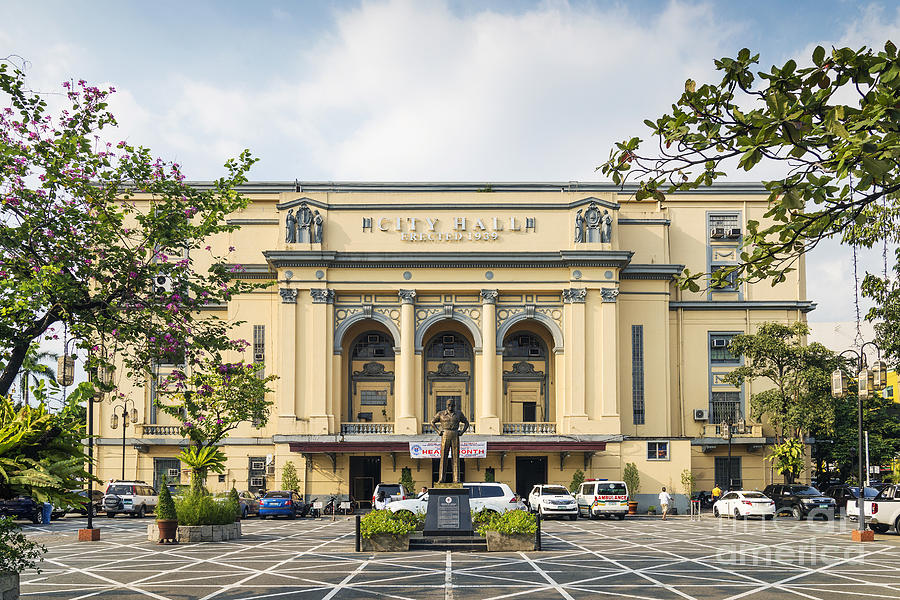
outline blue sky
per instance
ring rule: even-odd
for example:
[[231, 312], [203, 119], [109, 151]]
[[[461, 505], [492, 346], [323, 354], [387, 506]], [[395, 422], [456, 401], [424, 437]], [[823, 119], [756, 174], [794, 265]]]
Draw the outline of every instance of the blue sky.
[[[250, 177], [262, 180], [592, 180], [614, 141], [644, 133], [642, 121], [666, 110], [689, 77], [701, 81], [714, 77], [712, 58], [735, 54], [744, 45], [761, 53], [762, 66], [808, 56], [815, 45], [881, 46], [888, 38], [900, 43], [900, 4], [850, 1], [592, 2], [375, 1], [359, 2], [111, 2], [4, 0], [0, 25], [0, 56], [17, 55], [26, 60], [33, 88], [53, 92], [64, 79], [81, 79], [118, 88], [112, 106], [121, 123], [117, 136], [152, 148], [157, 155], [183, 163], [190, 179], [218, 177], [224, 160], [249, 147], [260, 160]], [[809, 297], [820, 303], [811, 320], [851, 320], [853, 316], [849, 250], [826, 243], [809, 258]], [[878, 268], [880, 253], [863, 253], [861, 270]]]

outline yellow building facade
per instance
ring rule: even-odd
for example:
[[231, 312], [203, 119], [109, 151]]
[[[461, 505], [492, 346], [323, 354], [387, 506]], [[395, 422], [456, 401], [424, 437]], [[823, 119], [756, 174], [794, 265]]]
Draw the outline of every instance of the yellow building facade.
[[[741, 362], [727, 353], [727, 339], [767, 321], [801, 321], [814, 305], [806, 300], [803, 264], [780, 285], [741, 283], [696, 293], [679, 290], [674, 279], [684, 270], [708, 272], [737, 262], [747, 220], [763, 221], [767, 192], [758, 184], [719, 185], [703, 192], [671, 195], [665, 203], [633, 201], [630, 193], [606, 184], [293, 183], [249, 183], [243, 190], [253, 204], [230, 219], [241, 229], [210, 241], [240, 265], [235, 276], [270, 282], [266, 289], [234, 298], [228, 305], [207, 307], [212, 315], [238, 322], [234, 335], [250, 341], [252, 356], [234, 354], [233, 360], [256, 361], [275, 376], [272, 415], [265, 426], [243, 425], [224, 442], [228, 471], [207, 481], [209, 489], [279, 489], [285, 463], [295, 463], [306, 498], [336, 495], [367, 501], [376, 482], [399, 482], [403, 468], [409, 468], [416, 487], [431, 485], [437, 470], [436, 460], [414, 457], [413, 446], [437, 440], [428, 423], [450, 398], [460, 406], [474, 427], [463, 438], [480, 457], [464, 460], [465, 480], [482, 481], [491, 476], [522, 494], [537, 482], [569, 484], [578, 469], [589, 478], [621, 479], [625, 463], [635, 462], [641, 474], [641, 493], [656, 494], [662, 485], [681, 493], [682, 471], [693, 471], [697, 489], [711, 489], [715, 483], [756, 488], [773, 480], [770, 465], [763, 460], [773, 432], [748, 417], [749, 399], [756, 384], [735, 388], [722, 382], [722, 376]], [[97, 410], [99, 476], [108, 479], [124, 476], [152, 482], [181, 473], [176, 456], [184, 444], [177, 421], [155, 409], [156, 389], [121, 384], [139, 412], [138, 425], [123, 431], [111, 429], [109, 405]], [[202, 257], [190, 257], [196, 268], [203, 268]]]

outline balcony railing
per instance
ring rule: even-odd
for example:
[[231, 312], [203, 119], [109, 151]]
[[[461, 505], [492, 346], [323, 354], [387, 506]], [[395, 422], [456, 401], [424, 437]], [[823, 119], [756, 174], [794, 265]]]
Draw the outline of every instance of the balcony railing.
[[729, 401], [712, 401], [709, 419], [709, 424], [722, 424], [728, 422], [737, 423], [744, 420], [742, 403]]
[[502, 434], [525, 435], [555, 435], [557, 432], [556, 423], [544, 422], [524, 422], [520, 423], [503, 423]]
[[356, 423], [341, 423], [341, 435], [367, 434], [394, 434], [394, 423], [380, 423], [358, 422]]
[[144, 436], [177, 436], [181, 437], [181, 426], [165, 425], [143, 425], [142, 431]]

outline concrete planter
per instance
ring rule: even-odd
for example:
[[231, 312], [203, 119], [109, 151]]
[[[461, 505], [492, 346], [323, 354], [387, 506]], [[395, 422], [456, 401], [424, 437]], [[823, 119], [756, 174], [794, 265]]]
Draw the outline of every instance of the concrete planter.
[[399, 535], [389, 534], [378, 534], [370, 538], [361, 538], [361, 550], [365, 552], [404, 552], [409, 550], [409, 544], [410, 534]]
[[[223, 525], [185, 526], [179, 526], [177, 529], [176, 540], [181, 543], [214, 542], [224, 541], [241, 537], [241, 526], [239, 521], [231, 524]], [[160, 538], [158, 524], [155, 522], [147, 524], [147, 541], [158, 542]]]
[[19, 574], [14, 572], [0, 572], [0, 600], [18, 600], [20, 596]]
[[496, 531], [487, 531], [486, 534], [487, 547], [489, 552], [504, 552], [535, 551], [535, 534], [503, 534]]

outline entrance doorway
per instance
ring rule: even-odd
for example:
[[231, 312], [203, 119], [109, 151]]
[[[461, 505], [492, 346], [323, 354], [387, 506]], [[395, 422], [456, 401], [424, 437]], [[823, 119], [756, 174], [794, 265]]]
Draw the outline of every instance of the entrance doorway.
[[547, 457], [516, 457], [516, 493], [522, 498], [527, 498], [533, 486], [547, 483]]
[[[432, 484], [433, 484], [439, 481], [439, 465], [440, 459], [432, 459]], [[460, 482], [466, 482], [466, 461], [461, 458], [459, 462], [460, 466], [459, 470], [460, 476]], [[452, 470], [450, 457], [446, 457], [445, 473], [447, 473], [448, 478], [452, 476]]]
[[350, 456], [350, 492], [351, 499], [357, 501], [360, 507], [371, 507], [372, 499], [376, 484], [381, 482], [381, 458], [376, 456], [374, 457], [354, 457]]

